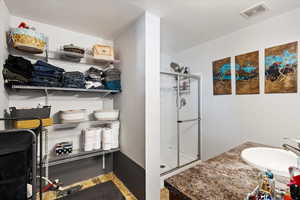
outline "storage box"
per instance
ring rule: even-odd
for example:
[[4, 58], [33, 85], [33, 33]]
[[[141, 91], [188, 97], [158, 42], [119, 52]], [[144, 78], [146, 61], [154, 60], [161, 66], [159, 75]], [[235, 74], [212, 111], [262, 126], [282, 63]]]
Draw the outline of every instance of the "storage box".
[[92, 50], [93, 54], [94, 57], [99, 59], [108, 60], [114, 60], [114, 52], [113, 47], [109, 46], [101, 45], [97, 44], [99, 45], [94, 45]]

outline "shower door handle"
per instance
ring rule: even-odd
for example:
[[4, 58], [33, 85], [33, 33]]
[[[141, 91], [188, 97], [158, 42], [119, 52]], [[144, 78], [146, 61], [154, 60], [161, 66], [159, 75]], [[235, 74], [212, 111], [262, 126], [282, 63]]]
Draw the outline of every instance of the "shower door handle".
[[198, 121], [202, 119], [200, 118], [194, 118], [196, 119], [182, 120], [178, 120], [177, 123], [183, 123], [187, 122]]

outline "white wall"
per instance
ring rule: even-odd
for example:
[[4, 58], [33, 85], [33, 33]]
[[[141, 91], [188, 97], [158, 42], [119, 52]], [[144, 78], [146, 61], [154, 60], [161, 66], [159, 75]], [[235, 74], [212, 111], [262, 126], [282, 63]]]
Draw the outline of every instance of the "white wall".
[[[1, 38], [0, 53], [0, 71], [2, 72], [4, 62], [7, 56], [6, 43], [6, 32], [8, 31], [9, 27], [10, 14], [3, 0], [0, 0], [0, 34]], [[8, 99], [7, 94], [4, 88], [4, 86], [3, 77], [1, 73], [0, 78], [0, 117], [3, 117], [4, 110], [7, 108], [8, 104]], [[1, 131], [4, 127], [4, 123], [0, 121], [0, 129]]]
[[[300, 8], [293, 11], [273, 18], [209, 42], [204, 43], [184, 51], [175, 56], [175, 60], [191, 67], [193, 72], [201, 72], [203, 75], [203, 129], [202, 154], [204, 159], [210, 158], [246, 141], [254, 141], [266, 144], [278, 146], [283, 143], [282, 137], [291, 137], [300, 138], [300, 125], [298, 121], [300, 110], [300, 94], [264, 94], [264, 49], [272, 46], [290, 42], [299, 41], [300, 37]], [[233, 95], [225, 96], [213, 96], [212, 61], [226, 57], [231, 56], [234, 62], [234, 55], [250, 52], [256, 50], [260, 50], [260, 95], [247, 95], [239, 96], [235, 95], [235, 82], [233, 79]]]
[[114, 42], [117, 56], [121, 61], [120, 70], [121, 68], [121, 72], [122, 93], [116, 98], [115, 107], [123, 111], [120, 113], [121, 127], [120, 143], [122, 152], [142, 167], [145, 168], [145, 16], [142, 16], [134, 23], [129, 26]]
[[157, 144], [160, 144], [160, 18], [150, 13], [146, 12], [145, 17], [146, 28], [145, 49], [146, 49], [145, 56], [145, 108], [146, 112], [145, 119], [145, 132], [146, 138], [145, 142], [146, 160], [146, 199], [149, 200], [160, 199], [160, 146]]
[[[11, 27], [16, 27], [19, 23], [23, 21], [36, 28], [36, 30], [45, 34], [49, 37], [49, 50], [58, 50], [63, 45], [72, 43], [86, 48], [90, 48], [95, 44], [99, 43], [112, 45], [113, 41], [106, 41], [102, 39], [53, 26], [22, 18], [11, 16]], [[59, 110], [80, 109], [87, 109], [88, 113], [91, 113], [95, 110], [105, 108], [113, 108], [113, 99], [104, 98], [106, 99], [101, 98], [101, 94], [90, 94], [84, 93], [80, 94], [76, 93], [54, 92], [49, 95], [49, 103], [52, 107], [51, 115], [55, 116]], [[52, 150], [56, 143], [67, 141], [73, 141], [74, 150], [80, 149], [80, 138], [81, 130], [91, 126], [91, 123], [83, 123], [72, 129], [54, 129], [53, 127], [49, 128], [49, 149]], [[9, 101], [9, 106], [26, 107], [35, 107], [39, 104], [45, 105], [45, 100], [43, 93], [33, 92], [35, 93], [18, 91], [19, 92], [10, 92]], [[65, 62], [54, 60], [49, 60], [50, 63], [63, 68], [67, 71], [79, 71], [83, 72], [90, 68], [92, 65], [87, 65], [69, 62]]]
[[160, 149], [158, 145], [160, 141], [160, 94], [159, 96], [160, 80], [160, 18], [147, 12], [127, 28], [115, 41], [115, 46], [117, 54], [121, 61], [122, 81], [122, 92], [116, 100], [116, 107], [122, 110], [120, 118], [121, 120], [121, 151], [139, 165], [145, 169], [146, 173], [146, 199], [159, 199], [160, 193], [159, 183], [160, 171], [159, 165], [160, 161]]

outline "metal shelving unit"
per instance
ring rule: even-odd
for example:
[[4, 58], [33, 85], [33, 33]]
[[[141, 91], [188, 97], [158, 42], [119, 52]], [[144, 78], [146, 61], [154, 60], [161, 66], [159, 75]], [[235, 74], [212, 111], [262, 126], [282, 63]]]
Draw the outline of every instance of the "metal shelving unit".
[[85, 121], [78, 122], [62, 123], [57, 123], [53, 124], [53, 128], [56, 129], [72, 128], [77, 126], [82, 123], [89, 123], [93, 126], [100, 125], [111, 124], [111, 123], [119, 121], [120, 120], [87, 120]]
[[[47, 62], [50, 60], [56, 60], [64, 62], [75, 63], [89, 65], [101, 66], [102, 68], [110, 65], [111, 64], [119, 64], [121, 60], [110, 60], [100, 59], [91, 55], [87, 53], [82, 55], [75, 53], [62, 51], [61, 49], [55, 51], [49, 50], [48, 41], [47, 42], [45, 52], [41, 54], [34, 54], [23, 52], [13, 48], [8, 47], [7, 50], [11, 55], [18, 56], [23, 56], [33, 60], [43, 60]], [[41, 131], [39, 144], [40, 148], [40, 159], [39, 163], [40, 173], [40, 177], [42, 176], [43, 167], [45, 170], [45, 176], [48, 177], [48, 167], [84, 159], [98, 156], [102, 156], [103, 164], [103, 168], [105, 168], [105, 155], [111, 153], [120, 151], [120, 148], [108, 150], [98, 150], [86, 152], [80, 151], [74, 152], [70, 155], [59, 157], [53, 158], [49, 158], [49, 153], [47, 147], [45, 151], [45, 157], [42, 150], [44, 144], [46, 148], [48, 144], [48, 133], [47, 128], [44, 134], [42, 130], [42, 127], [40, 127]], [[108, 95], [116, 94], [122, 91], [118, 90], [98, 89], [85, 89], [69, 88], [47, 87], [34, 86], [18, 85], [12, 85], [10, 89], [19, 90], [36, 91], [40, 91], [44, 93], [45, 97], [45, 105], [49, 105], [49, 92], [61, 92], [88, 93], [101, 94], [101, 97], [105, 97]], [[62, 57], [65, 55], [82, 57], [80, 62], [76, 62], [68, 60]], [[92, 123], [96, 125], [101, 124], [108, 124], [114, 121], [92, 121]], [[55, 124], [54, 128], [73, 125], [71, 124]], [[39, 199], [41, 200], [43, 199], [43, 194], [40, 189], [41, 196], [40, 194]], [[42, 179], [40, 178], [40, 186], [42, 184]], [[45, 139], [45, 144], [42, 143]], [[44, 135], [44, 140], [42, 137]]]
[[76, 153], [71, 154], [66, 156], [62, 156], [55, 158], [50, 158], [48, 162], [48, 166], [53, 166], [66, 163], [75, 161], [84, 159], [98, 156], [103, 155], [120, 151], [120, 148], [115, 148], [117, 149], [105, 150], [97, 150], [85, 152], [84, 151], [80, 151]]
[[32, 90], [42, 90], [46, 92], [49, 91], [62, 91], [77, 92], [81, 92], [98, 93], [105, 93], [106, 95], [111, 94], [119, 93], [121, 91], [119, 90], [98, 89], [85, 89], [73, 88], [69, 88], [51, 87], [47, 87], [35, 86], [17, 85], [12, 85], [12, 88], [15, 89]]
[[[107, 60], [98, 58], [91, 55], [85, 54], [84, 55], [76, 53], [71, 52], [67, 52], [62, 50], [52, 51], [54, 50], [48, 50], [48, 46], [43, 54], [33, 54], [24, 52], [13, 48], [9, 48], [7, 49], [10, 54], [18, 56], [25, 56], [32, 59], [39, 60], [44, 60], [47, 62], [50, 60], [57, 60], [66, 62], [83, 64], [104, 66], [111, 64], [119, 64], [121, 60]], [[63, 55], [82, 57], [80, 62], [76, 62], [68, 60], [64, 58], [63, 59]]]

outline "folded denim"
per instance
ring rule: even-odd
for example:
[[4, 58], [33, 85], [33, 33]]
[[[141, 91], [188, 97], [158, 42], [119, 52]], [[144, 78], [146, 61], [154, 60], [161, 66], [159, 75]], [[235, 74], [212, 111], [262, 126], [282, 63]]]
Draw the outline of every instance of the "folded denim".
[[63, 78], [63, 83], [64, 87], [75, 88], [85, 88], [85, 78], [83, 73], [76, 71], [72, 72], [68, 72], [64, 73]]
[[19, 81], [22, 82], [26, 83], [29, 82], [29, 79], [21, 75], [10, 71], [9, 69], [5, 68], [3, 70], [3, 75], [4, 79], [9, 80]]
[[32, 78], [31, 82], [29, 83], [32, 85], [37, 86], [54, 87], [62, 87], [63, 85], [59, 80], [54, 78], [48, 77], [37, 76], [37, 77]]
[[61, 68], [55, 66], [40, 60], [39, 60], [35, 63], [34, 68], [35, 70], [40, 71], [52, 71], [65, 72], [65, 70]]
[[80, 72], [76, 71], [72, 72], [65, 72], [64, 74], [64, 78], [77, 79], [85, 79], [84, 74]]
[[65, 83], [64, 82], [63, 87], [68, 88], [85, 88], [85, 85], [80, 83], [74, 83], [76, 82], [72, 83]]
[[31, 78], [32, 73], [33, 69], [33, 66], [30, 61], [25, 59], [21, 57], [17, 57], [15, 56], [9, 55], [6, 61], [5, 62], [4, 68], [6, 68], [10, 71], [17, 74], [21, 75], [28, 79]]
[[50, 87], [61, 87], [63, 86], [62, 83], [58, 82], [53, 82], [49, 81], [51, 82], [47, 81], [49, 82], [39, 81], [33, 81], [29, 83], [31, 84], [29, 85], [35, 86]]
[[40, 76], [49, 77], [55, 78], [57, 79], [61, 79], [63, 74], [60, 72], [45, 72], [39, 71], [35, 71], [32, 73], [32, 77]]
[[61, 82], [59, 79], [47, 76], [35, 76], [30, 80], [33, 81], [46, 81], [57, 82]]
[[64, 77], [63, 79], [64, 83], [66, 81], [74, 82], [72, 81], [79, 82], [85, 82], [85, 79], [81, 78], [76, 78]]

